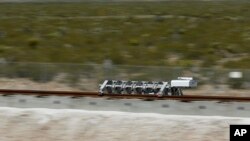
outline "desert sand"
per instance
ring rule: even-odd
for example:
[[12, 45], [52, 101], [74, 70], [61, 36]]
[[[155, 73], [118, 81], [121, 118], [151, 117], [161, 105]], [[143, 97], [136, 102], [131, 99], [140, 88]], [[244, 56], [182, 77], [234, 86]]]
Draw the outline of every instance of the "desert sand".
[[88, 141], [164, 141], [178, 141], [182, 140], [189, 141], [225, 141], [229, 140], [229, 124], [245, 124], [250, 123], [250, 118], [209, 116], [198, 116], [166, 115], [150, 113], [131, 113], [107, 111], [90, 111], [66, 109], [25, 109], [2, 107], [0, 109], [0, 141]]

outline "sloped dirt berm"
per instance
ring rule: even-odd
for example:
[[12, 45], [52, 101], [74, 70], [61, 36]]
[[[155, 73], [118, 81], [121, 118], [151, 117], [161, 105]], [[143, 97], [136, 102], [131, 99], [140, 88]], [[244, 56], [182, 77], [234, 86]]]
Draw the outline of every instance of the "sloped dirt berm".
[[0, 140], [3, 141], [84, 141], [152, 141], [178, 141], [182, 140], [189, 141], [224, 141], [229, 140], [229, 124], [245, 124], [250, 123], [250, 118], [236, 118], [213, 116], [192, 116], [152, 114], [119, 112], [74, 110], [66, 109], [54, 110], [56, 109], [23, 109], [3, 107], [0, 110]]

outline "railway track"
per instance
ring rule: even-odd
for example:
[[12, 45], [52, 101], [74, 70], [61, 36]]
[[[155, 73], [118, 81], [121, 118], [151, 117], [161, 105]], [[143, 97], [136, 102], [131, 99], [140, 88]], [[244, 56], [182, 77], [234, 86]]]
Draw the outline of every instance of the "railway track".
[[179, 100], [184, 102], [195, 101], [212, 101], [231, 102], [250, 102], [250, 97], [242, 97], [222, 96], [204, 96], [194, 95], [174, 96], [168, 96], [158, 97], [154, 95], [140, 95], [116, 94], [105, 94], [101, 96], [97, 94], [99, 93], [97, 92], [92, 92], [72, 91], [57, 91], [37, 90], [22, 90], [4, 89], [0, 89], [0, 95], [6, 96], [11, 95], [15, 95], [19, 94], [26, 95], [34, 95], [43, 97], [44, 96], [62, 96], [81, 97], [106, 97], [112, 99], [142, 99], [147, 101], [156, 100]]
[[240, 102], [250, 102], [250, 97], [243, 97], [223, 96], [202, 96], [194, 95], [174, 96], [168, 96], [158, 97], [154, 95], [138, 95], [118, 94], [104, 94], [103, 96], [99, 96], [98, 93], [99, 92], [91, 92], [71, 91], [55, 91], [35, 90], [22, 90], [4, 89], [0, 89], [0, 95], [4, 95], [4, 96], [21, 94], [24, 95], [34, 95], [43, 97], [44, 96], [62, 96], [81, 97], [106, 97], [112, 99], [142, 99], [147, 101], [156, 100], [179, 100], [184, 102], [193, 101], [219, 101], [226, 102], [230, 101], [235, 102], [233, 101]]

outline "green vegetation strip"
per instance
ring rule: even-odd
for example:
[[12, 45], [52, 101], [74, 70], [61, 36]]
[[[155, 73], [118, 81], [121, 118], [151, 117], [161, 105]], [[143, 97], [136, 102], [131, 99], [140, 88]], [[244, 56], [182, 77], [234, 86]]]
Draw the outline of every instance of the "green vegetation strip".
[[[1, 60], [20, 62], [49, 62], [58, 63], [63, 62], [72, 63], [101, 63], [106, 59], [110, 59], [116, 64], [141, 65], [178, 66], [186, 67], [199, 66], [203, 67], [220, 66], [228, 68], [250, 68], [250, 50], [249, 46], [250, 42], [250, 2], [244, 1], [224, 1], [196, 2], [169, 1], [169, 2], [149, 2], [101, 3], [35, 3], [11, 4], [6, 3], [0, 5], [0, 56]], [[152, 15], [148, 18], [139, 15]], [[111, 18], [100, 18], [107, 16]]]

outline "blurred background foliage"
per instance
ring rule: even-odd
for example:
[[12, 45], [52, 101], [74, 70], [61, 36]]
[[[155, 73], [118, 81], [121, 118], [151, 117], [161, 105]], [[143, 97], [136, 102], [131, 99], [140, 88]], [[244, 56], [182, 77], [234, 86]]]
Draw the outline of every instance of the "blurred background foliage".
[[2, 3], [0, 6], [0, 62], [38, 62], [61, 63], [103, 63], [104, 60], [112, 60], [113, 64], [124, 65], [143, 65], [166, 66], [195, 67], [245, 68], [250, 69], [250, 62], [250, 2], [244, 1], [170, 1], [166, 2], [146, 2], [92, 3]]

